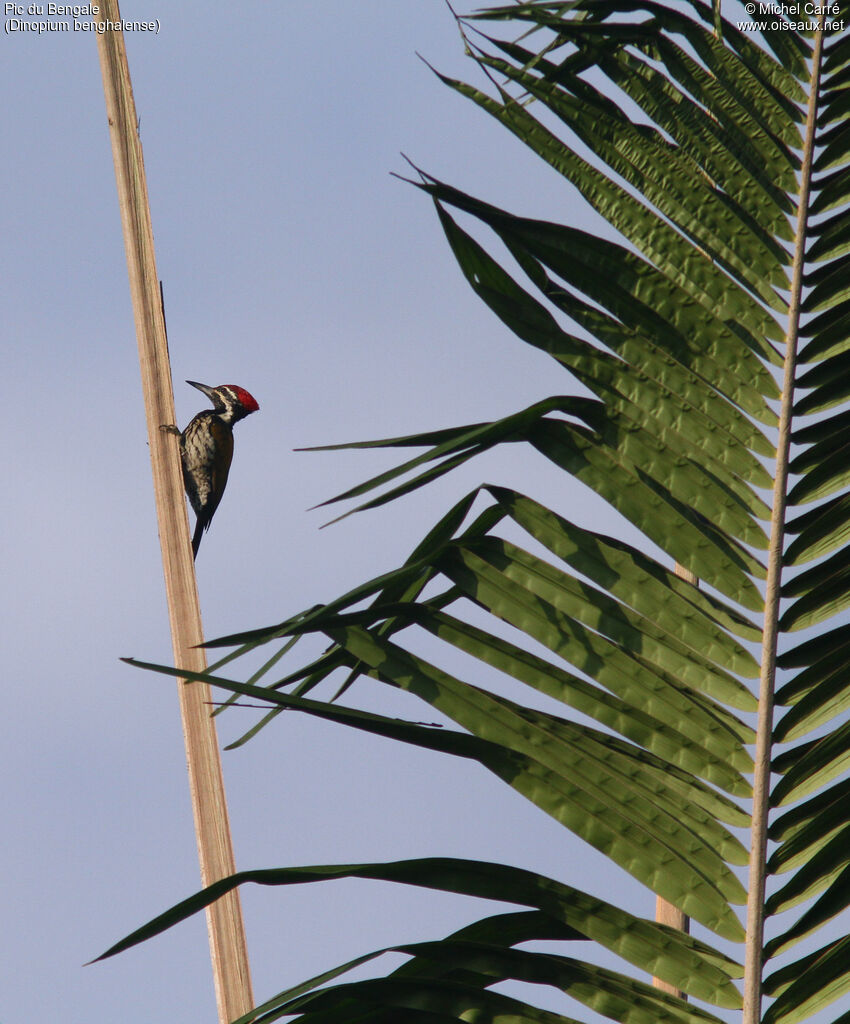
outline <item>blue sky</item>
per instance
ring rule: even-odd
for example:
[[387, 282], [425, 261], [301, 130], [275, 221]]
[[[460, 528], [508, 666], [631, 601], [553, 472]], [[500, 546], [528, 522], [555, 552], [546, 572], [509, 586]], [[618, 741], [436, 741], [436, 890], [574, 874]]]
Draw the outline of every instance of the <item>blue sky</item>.
[[[241, 384], [256, 396], [262, 411], [237, 427], [235, 460], [227, 493], [200, 551], [198, 575], [207, 636], [272, 623], [396, 565], [454, 500], [482, 481], [504, 482], [565, 508], [579, 522], [613, 530], [613, 521], [538, 458], [519, 449], [490, 455], [419, 497], [318, 530], [329, 515], [308, 508], [393, 461], [381, 453], [294, 454], [298, 446], [385, 436], [501, 416], [571, 386], [544, 355], [527, 351], [476, 299], [457, 270], [428, 199], [390, 173], [410, 173], [401, 152], [434, 175], [521, 213], [587, 224], [578, 196], [486, 116], [442, 85], [416, 54], [450, 74], [474, 75], [443, 2], [314, 2], [245, 9], [234, 4], [125, 2], [124, 19], [161, 20], [159, 34], [126, 34], [146, 164], [180, 426], [203, 405], [183, 380]], [[0, 173], [4, 344], [4, 560], [8, 566], [2, 619], [8, 672], [1, 763], [6, 840], [0, 847], [0, 984], [2, 1021], [196, 1022], [215, 1018], [203, 917], [104, 964], [81, 966], [116, 940], [199, 886], [175, 685], [122, 665], [120, 656], [171, 662], [132, 316], [95, 41], [91, 34], [3, 35], [0, 74], [6, 104]], [[480, 769], [289, 714], [223, 762], [239, 868], [439, 855], [485, 856], [556, 875], [651, 916], [654, 899], [629, 887], [613, 894], [605, 863]], [[358, 882], [278, 891], [245, 890], [243, 897], [257, 998], [381, 945], [441, 936], [487, 912], [472, 902]], [[351, 696], [382, 713], [422, 717], [422, 708], [365, 683]], [[237, 711], [219, 721], [224, 742], [239, 735], [247, 721]]]

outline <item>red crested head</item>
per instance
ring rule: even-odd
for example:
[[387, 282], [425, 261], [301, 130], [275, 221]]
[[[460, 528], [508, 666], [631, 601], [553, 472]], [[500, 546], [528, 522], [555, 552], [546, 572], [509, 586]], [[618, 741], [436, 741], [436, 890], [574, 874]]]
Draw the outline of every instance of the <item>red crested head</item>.
[[235, 422], [260, 409], [258, 403], [248, 391], [236, 385], [223, 385], [212, 387], [192, 381], [186, 381], [192, 386], [203, 392], [212, 402], [215, 410], [224, 421], [230, 423]]
[[220, 386], [217, 390], [221, 390], [225, 388], [233, 395], [242, 406], [246, 415], [259, 410], [259, 404], [255, 399], [247, 390], [235, 385]]

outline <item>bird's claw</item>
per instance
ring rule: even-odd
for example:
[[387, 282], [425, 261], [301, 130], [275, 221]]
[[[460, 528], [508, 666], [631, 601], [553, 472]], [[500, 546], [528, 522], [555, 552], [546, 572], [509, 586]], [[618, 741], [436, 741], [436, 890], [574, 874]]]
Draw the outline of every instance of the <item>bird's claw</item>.
[[161, 424], [159, 428], [161, 432], [169, 434], [180, 435], [181, 432], [177, 426], [173, 424]]

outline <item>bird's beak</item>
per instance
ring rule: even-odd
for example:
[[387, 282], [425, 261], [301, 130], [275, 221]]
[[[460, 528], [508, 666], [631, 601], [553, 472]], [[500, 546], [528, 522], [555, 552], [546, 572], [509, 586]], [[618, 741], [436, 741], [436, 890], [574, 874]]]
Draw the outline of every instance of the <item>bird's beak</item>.
[[186, 383], [203, 392], [208, 398], [213, 399], [214, 388], [197, 382], [187, 380]]

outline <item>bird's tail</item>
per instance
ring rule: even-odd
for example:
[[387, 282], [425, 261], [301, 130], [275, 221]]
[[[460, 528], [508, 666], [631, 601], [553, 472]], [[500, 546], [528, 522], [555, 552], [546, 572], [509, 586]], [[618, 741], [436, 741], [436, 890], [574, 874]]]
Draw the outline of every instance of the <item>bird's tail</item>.
[[199, 548], [203, 532], [204, 532], [204, 522], [198, 517], [192, 541], [193, 558], [196, 558]]

